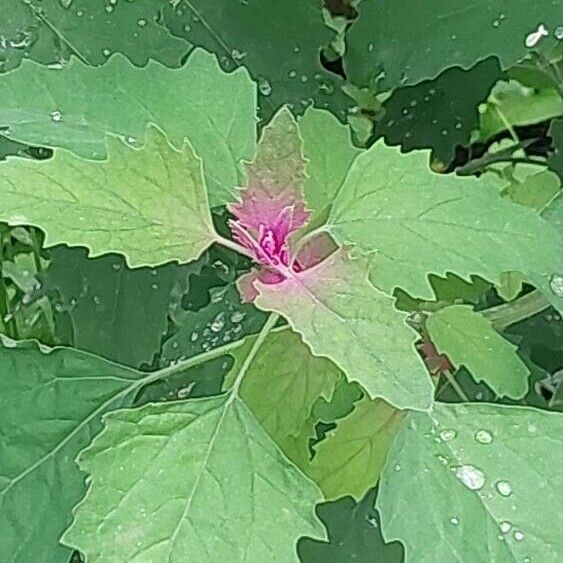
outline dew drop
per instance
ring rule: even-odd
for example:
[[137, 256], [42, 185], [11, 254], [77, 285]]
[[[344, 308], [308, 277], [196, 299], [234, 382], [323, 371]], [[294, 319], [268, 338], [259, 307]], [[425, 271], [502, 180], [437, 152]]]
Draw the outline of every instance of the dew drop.
[[199, 336], [197, 332], [193, 332], [190, 336], [190, 338], [191, 342], [195, 342], [198, 338]]
[[97, 296], [93, 296], [92, 300], [95, 305], [99, 305], [100, 303], [100, 298]]
[[111, 54], [111, 50], [107, 48], [104, 48], [102, 51], [102, 52], [105, 57], [109, 57]]
[[505, 534], [509, 532], [512, 528], [512, 524], [511, 523], [507, 521], [504, 521], [499, 524], [499, 525], [501, 532]]
[[550, 278], [549, 282], [550, 288], [555, 295], [559, 297], [563, 297], [563, 275], [557, 274], [553, 274]]
[[468, 488], [471, 490], [480, 490], [484, 486], [485, 480], [485, 476], [481, 470], [472, 465], [463, 465], [456, 468], [455, 473], [456, 477]]
[[480, 430], [475, 433], [475, 440], [478, 442], [482, 444], [489, 444], [493, 441], [493, 437], [491, 433], [489, 431], [485, 430]]
[[396, 463], [394, 466], [394, 470], [396, 471], [400, 471], [401, 469], [401, 467], [399, 463]]
[[458, 518], [454, 516], [450, 518], [450, 522], [454, 525], [458, 525], [459, 523], [459, 518]]
[[246, 314], [242, 312], [238, 311], [232, 314], [230, 319], [232, 323], [240, 323], [246, 316]]
[[268, 96], [270, 95], [272, 91], [272, 87], [270, 83], [265, 79], [264, 78], [260, 78], [258, 82], [258, 86], [260, 93], [264, 95], [264, 96]]
[[511, 484], [506, 481], [498, 481], [496, 484], [496, 488], [499, 493], [503, 496], [507, 497], [508, 495], [509, 497], [512, 492]]
[[51, 118], [53, 122], [58, 122], [62, 121], [62, 115], [60, 111], [56, 110], [51, 113]]
[[211, 330], [216, 333], [220, 332], [223, 329], [225, 325], [225, 316], [224, 312], [222, 312], [217, 315], [213, 321], [210, 326]]
[[114, 8], [112, 5], [106, 5], [105, 10], [108, 14], [113, 12]]
[[69, 9], [71, 6], [73, 2], [73, 0], [59, 0], [60, 5], [65, 9]]
[[137, 25], [140, 27], [145, 27], [147, 24], [147, 20], [145, 19], [140, 19], [137, 21]]
[[500, 24], [501, 23], [497, 20], [494, 20], [492, 23], [493, 27], [498, 28]]
[[555, 38], [558, 40], [563, 40], [563, 26], [559, 26], [555, 29], [554, 34]]
[[524, 536], [523, 532], [519, 531], [515, 531], [513, 535], [515, 540], [518, 541], [522, 541], [524, 537]]
[[456, 430], [450, 429], [446, 429], [441, 431], [439, 435], [442, 440], [442, 441], [447, 442], [451, 441], [456, 438], [457, 434]]
[[291, 78], [295, 78], [297, 74], [295, 70], [290, 70], [288, 74], [289, 77]]
[[375, 47], [373, 43], [369, 43], [367, 47], [368, 52], [372, 52], [374, 51], [374, 47]]
[[541, 39], [549, 34], [547, 29], [544, 24], [539, 24], [537, 30], [534, 31], [528, 34], [525, 39], [525, 47], [532, 48], [538, 44]]

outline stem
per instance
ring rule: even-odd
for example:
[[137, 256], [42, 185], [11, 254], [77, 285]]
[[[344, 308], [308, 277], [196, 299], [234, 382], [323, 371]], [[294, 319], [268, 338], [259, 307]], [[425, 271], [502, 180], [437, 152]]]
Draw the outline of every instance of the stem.
[[449, 370], [444, 370], [443, 372], [446, 377], [448, 382], [452, 387], [460, 399], [466, 402], [471, 402], [467, 396], [461, 387], [457, 382], [454, 377]]
[[509, 326], [538, 313], [548, 308], [550, 304], [543, 296], [540, 291], [536, 289], [514, 301], [480, 311], [493, 325], [495, 329], [501, 331]]
[[221, 236], [218, 236], [216, 242], [228, 248], [246, 256], [254, 261], [255, 259], [254, 255], [248, 250], [241, 245], [231, 240]]
[[260, 347], [261, 347], [265, 339], [271, 330], [275, 325], [279, 317], [279, 315], [275, 313], [271, 313], [261, 330], [249, 353], [243, 363], [231, 388], [231, 400], [238, 396], [238, 392], [243, 379]]
[[[200, 364], [204, 363], [221, 356], [244, 345], [246, 337], [202, 353], [185, 360], [166, 367], [151, 373], [141, 380], [141, 386], [151, 383], [157, 380], [166, 378], [174, 374], [194, 367]], [[287, 329], [290, 325], [286, 325], [281, 327], [276, 328], [274, 332], [280, 332]], [[270, 319], [269, 318], [262, 330], [264, 330]]]
[[483, 169], [492, 164], [506, 162], [514, 164], [522, 163], [523, 164], [529, 164], [546, 167], [546, 163], [543, 161], [522, 157], [514, 157], [503, 155], [496, 157], [492, 155], [486, 158], [483, 158], [470, 162], [466, 165], [457, 169], [456, 171], [458, 175], [465, 176], [472, 175], [483, 170]]
[[500, 108], [500, 102], [497, 98], [493, 96], [491, 100], [495, 109], [495, 110], [514, 141], [520, 146], [520, 140], [516, 132], [504, 113]]

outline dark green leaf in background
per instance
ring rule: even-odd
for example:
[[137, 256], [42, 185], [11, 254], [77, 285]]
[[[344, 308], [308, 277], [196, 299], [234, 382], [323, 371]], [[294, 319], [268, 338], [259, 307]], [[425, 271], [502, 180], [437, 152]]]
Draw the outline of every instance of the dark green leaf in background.
[[173, 34], [185, 38], [194, 45], [201, 46], [217, 54], [222, 66], [230, 71], [244, 64], [258, 84], [260, 95], [259, 105], [264, 116], [270, 116], [281, 104], [289, 104], [295, 112], [299, 113], [312, 103], [318, 107], [327, 107], [342, 120], [350, 103], [340, 88], [341, 80], [330, 74], [320, 64], [320, 50], [329, 44], [333, 34], [324, 23], [321, 2], [317, 0], [246, 0], [223, 2], [204, 0], [180, 0], [171, 4], [164, 11], [163, 21]]
[[458, 66], [468, 69], [480, 60], [492, 55], [498, 57], [503, 68], [513, 65], [528, 52], [525, 42], [527, 36], [537, 30], [542, 22], [549, 31], [549, 35], [540, 39], [535, 48], [546, 52], [557, 43], [553, 33], [560, 23], [561, 9], [558, 1], [546, 0], [531, 3], [527, 0], [477, 0], [469, 3], [465, 0], [420, 0], [416, 2], [398, 2], [394, 0], [365, 0], [358, 6], [359, 16], [348, 32], [345, 67], [349, 79], [358, 86], [366, 86], [383, 91], [433, 78], [449, 67]]
[[3, 70], [8, 70], [18, 65], [25, 56], [57, 68], [67, 63], [70, 55], [75, 55], [89, 65], [101, 65], [115, 52], [123, 53], [137, 66], [145, 65], [150, 58], [169, 66], [178, 67], [190, 47], [188, 43], [173, 37], [158, 22], [163, 4], [162, 0], [108, 1], [74, 0], [3, 0], [2, 18], [6, 33], [3, 47], [0, 54]]

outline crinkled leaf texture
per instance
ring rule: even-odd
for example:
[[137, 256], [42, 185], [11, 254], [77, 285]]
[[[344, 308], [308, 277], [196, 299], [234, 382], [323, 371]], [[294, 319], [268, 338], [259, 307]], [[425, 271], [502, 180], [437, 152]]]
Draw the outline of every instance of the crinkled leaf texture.
[[148, 405], [139, 409], [114, 412], [106, 418], [106, 427], [90, 447], [80, 455], [80, 466], [91, 474], [92, 483], [85, 499], [77, 508], [74, 521], [63, 537], [63, 543], [80, 549], [91, 563], [155, 562], [216, 561], [265, 563], [297, 561], [296, 541], [301, 534], [324, 536], [322, 526], [313, 513], [314, 504], [321, 499], [320, 490], [286, 459], [241, 400], [235, 394], [171, 404]]
[[350, 379], [359, 381], [373, 397], [382, 397], [398, 408], [409, 408], [422, 411], [430, 407], [433, 395], [433, 385], [413, 345], [417, 335], [404, 323], [404, 315], [393, 309], [393, 299], [369, 284], [364, 260], [351, 260], [344, 250], [339, 250], [316, 266], [299, 273], [295, 273], [278, 284], [264, 284], [257, 282], [258, 294], [256, 304], [261, 308], [285, 315], [292, 327], [302, 335], [314, 354], [330, 358]]
[[458, 367], [464, 364], [477, 382], [483, 381], [499, 396], [506, 396], [516, 400], [527, 394], [529, 370], [517, 353], [517, 347], [505, 339], [494, 330], [490, 322], [478, 312], [474, 312], [470, 306], [456, 305], [439, 310], [429, 317], [426, 326], [432, 341], [440, 353], [446, 354], [450, 361]]
[[377, 505], [381, 513], [383, 534], [386, 540], [398, 539], [405, 544], [406, 561], [436, 563], [456, 561], [489, 561], [508, 562], [537, 561], [559, 561], [563, 552], [563, 541], [560, 531], [560, 514], [563, 501], [563, 478], [557, 469], [563, 462], [562, 433], [562, 414], [525, 407], [508, 407], [485, 404], [436, 404], [431, 413], [412, 413], [394, 443], [381, 479]]
[[374, 253], [370, 278], [373, 284], [389, 292], [400, 286], [412, 295], [433, 299], [427, 274], [434, 273], [443, 276], [449, 271], [467, 279], [472, 273], [500, 285], [502, 272], [517, 271], [522, 273], [533, 283], [545, 291], [548, 298], [555, 297], [548, 290], [548, 280], [553, 273], [563, 270], [562, 238], [555, 229], [533, 211], [501, 198], [495, 185], [481, 179], [434, 174], [428, 168], [428, 153], [424, 151], [403, 155], [396, 149], [378, 143], [357, 157], [337, 193], [327, 227], [340, 243], [357, 245], [365, 253]]
[[73, 154], [61, 151], [52, 160], [41, 162], [12, 160], [4, 164], [0, 171], [0, 219], [11, 225], [30, 224], [41, 228], [46, 232], [45, 244], [49, 246], [59, 243], [87, 246], [92, 256], [114, 251], [125, 254], [130, 266], [155, 265], [174, 260], [187, 262], [198, 257], [200, 253], [216, 239], [212, 224], [200, 161], [187, 144], [181, 151], [173, 148], [158, 129], [152, 127], [147, 131], [147, 143], [140, 149], [129, 146], [123, 141], [114, 137], [108, 137], [109, 157], [107, 161], [84, 161]]
[[71, 521], [71, 509], [82, 497], [85, 491], [84, 480], [74, 460], [79, 451], [88, 445], [93, 435], [99, 431], [101, 416], [105, 411], [130, 405], [143, 374], [117, 365], [86, 353], [64, 348], [42, 349], [29, 342], [16, 344], [6, 340], [0, 350], [0, 501], [0, 527], [2, 534], [0, 545], [0, 560], [13, 563], [29, 563], [36, 560], [45, 563], [59, 563], [67, 560], [71, 552], [58, 543], [59, 537]]
[[0, 123], [10, 127], [10, 137], [27, 143], [68, 149], [83, 157], [101, 160], [107, 156], [106, 133], [115, 133], [138, 143], [143, 141], [147, 124], [152, 123], [163, 129], [172, 145], [181, 149], [185, 137], [202, 160], [211, 206], [232, 202], [235, 187], [243, 184], [242, 160], [251, 160], [256, 145], [256, 86], [243, 68], [228, 74], [221, 70], [214, 56], [200, 49], [195, 49], [182, 69], [168, 69], [154, 62], [143, 68], [135, 68], [123, 56], [114, 56], [101, 68], [92, 68], [74, 59], [62, 71], [55, 71], [27, 61], [18, 69], [3, 76], [0, 82]]

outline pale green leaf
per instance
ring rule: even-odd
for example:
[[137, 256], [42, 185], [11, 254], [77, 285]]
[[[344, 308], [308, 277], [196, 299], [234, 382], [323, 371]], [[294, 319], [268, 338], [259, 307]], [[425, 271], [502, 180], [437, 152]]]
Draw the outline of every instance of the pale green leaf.
[[87, 445], [100, 428], [100, 418], [104, 412], [130, 404], [140, 384], [142, 374], [88, 354], [64, 348], [44, 349], [29, 343], [16, 344], [11, 341], [4, 341], [4, 347], [0, 347], [0, 525], [3, 534], [0, 544], [0, 560], [12, 563], [60, 563], [68, 560], [70, 551], [57, 543], [59, 538], [72, 519], [71, 510], [85, 492], [84, 479], [74, 461], [79, 451]]
[[560, 5], [555, 1], [531, 3], [527, 0], [479, 0], [469, 3], [464, 0], [420, 0], [416, 2], [398, 2], [394, 0], [365, 0], [358, 5], [359, 16], [348, 31], [345, 64], [348, 78], [358, 86], [370, 86], [383, 91], [433, 78], [446, 68], [457, 66], [466, 69], [488, 56], [497, 56], [503, 68], [507, 68], [525, 56], [529, 50], [525, 42], [527, 36], [537, 31], [541, 23], [549, 30], [547, 36], [540, 36], [533, 49], [548, 53], [558, 43], [552, 31], [560, 24]]
[[381, 478], [377, 506], [381, 513], [383, 534], [386, 540], [398, 539], [405, 544], [407, 562], [432, 563], [459, 561], [495, 561], [501, 563], [531, 561], [558, 562], [563, 552], [563, 541], [560, 531], [560, 514], [563, 501], [563, 480], [556, 468], [563, 464], [562, 415], [525, 407], [507, 407], [484, 404], [436, 404], [430, 414], [413, 413], [397, 437]]
[[85, 554], [89, 563], [110, 563], [167, 561], [184, 563], [187, 557], [192, 561], [267, 562], [298, 562], [295, 544], [301, 534], [323, 535], [322, 526], [314, 517], [313, 506], [322, 497], [317, 488], [284, 457], [244, 404], [235, 394], [172, 404], [148, 405], [139, 409], [119, 411], [107, 416], [105, 429], [80, 458], [80, 466], [91, 474], [92, 484], [84, 500], [75, 511], [75, 520], [63, 537], [63, 542], [79, 549]]
[[328, 432], [325, 439], [316, 446], [315, 455], [305, 471], [319, 486], [328, 501], [348, 494], [358, 500], [376, 483], [383, 467], [390, 447], [404, 417], [404, 413], [393, 408], [380, 399], [372, 400], [364, 397], [355, 407], [351, 414], [338, 422], [335, 430]]
[[502, 272], [518, 270], [539, 287], [545, 288], [550, 274], [563, 270], [562, 240], [555, 229], [531, 210], [501, 198], [496, 187], [483, 179], [434, 174], [428, 168], [428, 154], [424, 151], [403, 155], [397, 150], [378, 143], [356, 159], [335, 200], [327, 226], [339, 242], [356, 244], [365, 252], [376, 252], [371, 271], [371, 282], [389, 292], [399, 286], [413, 295], [431, 299], [432, 294], [427, 275], [432, 272], [443, 277], [449, 271], [465, 278], [474, 273], [498, 285]]
[[337, 251], [319, 265], [299, 273], [294, 273], [281, 283], [269, 285], [260, 284], [256, 304], [261, 308], [278, 312], [286, 316], [293, 328], [302, 335], [314, 354], [328, 357], [352, 380], [358, 380], [372, 396], [382, 397], [399, 408], [427, 409], [432, 402], [433, 386], [421, 360], [413, 346], [417, 335], [404, 323], [404, 315], [393, 308], [393, 299], [372, 287], [367, 280], [365, 264], [362, 260], [355, 261], [346, 257], [345, 252]]
[[561, 182], [558, 176], [550, 170], [542, 170], [538, 172], [537, 166], [531, 165], [528, 169], [525, 164], [515, 168], [513, 176], [510, 179], [510, 184], [505, 188], [504, 193], [513, 201], [522, 205], [532, 208], [541, 213], [559, 194], [561, 187]]
[[61, 71], [52, 70], [27, 61], [19, 69], [3, 76], [0, 82], [0, 124], [10, 127], [10, 137], [27, 143], [66, 148], [86, 158], [101, 159], [106, 157], [106, 133], [118, 134], [134, 142], [142, 140], [148, 123], [154, 123], [165, 131], [170, 143], [180, 149], [186, 137], [197, 154], [202, 159], [211, 206], [219, 205], [232, 200], [235, 187], [243, 184], [242, 160], [250, 160], [254, 153], [256, 141], [256, 88], [244, 68], [228, 74], [221, 70], [214, 56], [199, 49], [192, 53], [184, 67], [172, 70], [151, 62], [144, 68], [135, 68], [123, 56], [116, 56], [99, 68], [91, 68], [74, 59]]
[[509, 127], [524, 126], [539, 123], [563, 115], [563, 99], [554, 88], [546, 88], [536, 89], [524, 85], [515, 80], [499, 81], [492, 90], [487, 102], [484, 107], [480, 117], [480, 126], [479, 139], [483, 142]]
[[456, 367], [465, 366], [477, 382], [483, 381], [499, 396], [505, 396], [515, 399], [521, 398], [527, 393], [529, 370], [517, 353], [517, 347], [505, 339], [495, 331], [489, 320], [479, 313], [473, 311], [472, 307], [463, 305], [454, 305], [440, 310], [429, 317], [427, 321], [427, 328], [432, 341], [439, 352], [445, 354]]
[[304, 192], [308, 208], [318, 212], [332, 203], [339, 187], [344, 180], [355, 157], [360, 153], [360, 149], [353, 146], [351, 142], [349, 129], [341, 124], [333, 115], [325, 111], [310, 108], [299, 121], [299, 130], [303, 140], [303, 149], [305, 157], [309, 161], [307, 167], [307, 178], [304, 185]]
[[30, 224], [41, 228], [46, 232], [45, 245], [49, 246], [59, 243], [88, 246], [93, 257], [113, 250], [125, 254], [130, 266], [155, 265], [174, 260], [186, 262], [196, 258], [215, 238], [203, 180], [200, 161], [186, 144], [182, 150], [174, 149], [159, 130], [151, 127], [147, 133], [147, 140], [143, 149], [136, 149], [115, 138], [108, 138], [110, 158], [106, 161], [85, 161], [69, 153], [60, 151], [52, 160], [41, 162], [13, 160], [0, 167], [0, 218], [11, 225]]
[[[260, 423], [285, 453], [290, 457], [291, 438], [300, 436], [308, 425], [313, 405], [319, 397], [330, 399], [341, 376], [340, 370], [327, 359], [314, 356], [298, 335], [286, 329], [280, 332], [274, 332], [270, 334], [256, 355], [243, 380], [240, 391], [241, 396]], [[236, 358], [245, 352], [241, 350], [234, 354]], [[308, 443], [304, 440], [303, 449], [307, 451]], [[312, 423], [309, 429], [312, 435], [313, 429]]]

